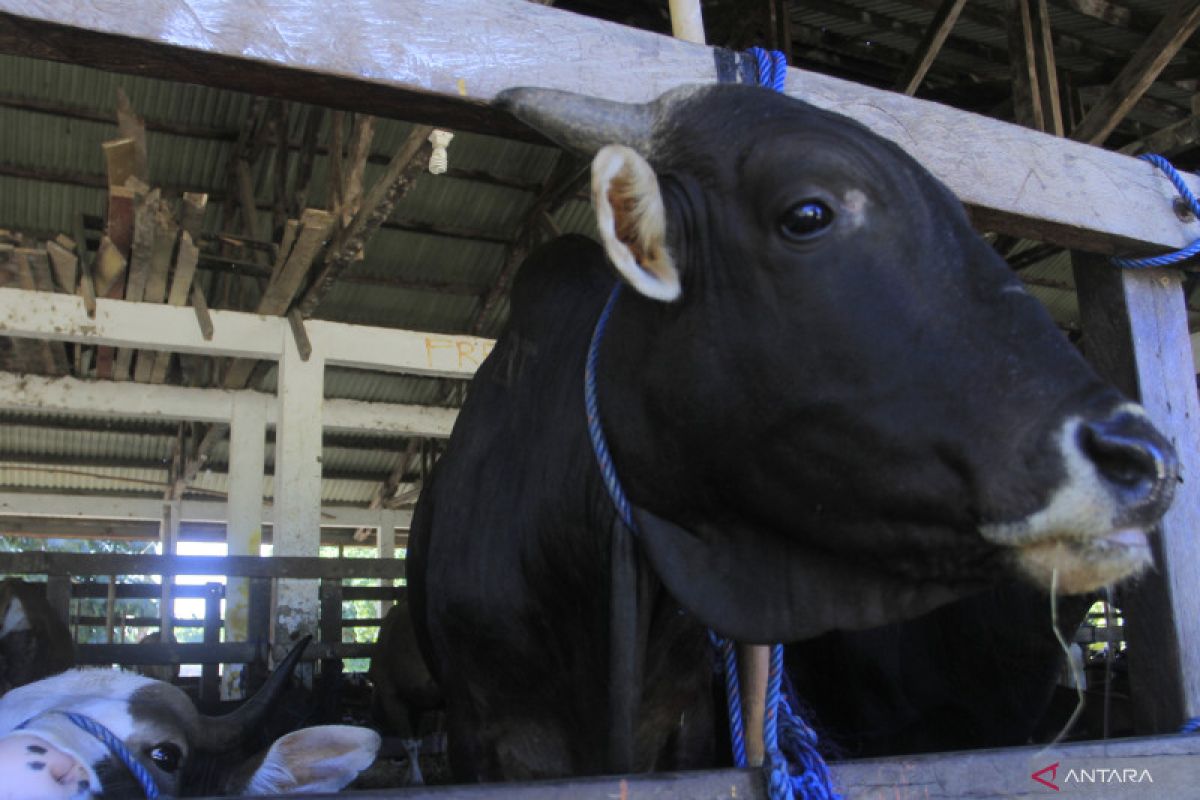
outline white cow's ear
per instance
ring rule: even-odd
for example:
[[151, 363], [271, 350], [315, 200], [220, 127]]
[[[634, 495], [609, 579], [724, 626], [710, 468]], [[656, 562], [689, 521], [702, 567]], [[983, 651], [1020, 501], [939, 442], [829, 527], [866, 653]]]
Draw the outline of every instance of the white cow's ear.
[[656, 175], [646, 160], [634, 150], [621, 145], [607, 145], [598, 152], [592, 162], [592, 198], [598, 228], [607, 254], [624, 278], [641, 294], [657, 300], [673, 301], [681, 295], [679, 272], [666, 245], [666, 221], [663, 202]]
[[283, 736], [272, 745], [247, 785], [245, 793], [250, 795], [283, 794], [302, 792], [336, 792], [348, 785], [359, 773], [373, 762], [381, 742], [378, 734], [366, 728], [338, 725], [326, 725], [302, 729]]

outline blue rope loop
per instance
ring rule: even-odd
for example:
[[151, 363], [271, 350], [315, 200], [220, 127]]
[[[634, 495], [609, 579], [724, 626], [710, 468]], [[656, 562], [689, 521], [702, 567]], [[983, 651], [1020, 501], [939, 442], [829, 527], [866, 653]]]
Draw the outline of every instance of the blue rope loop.
[[617, 476], [602, 428], [599, 412], [596, 379], [596, 366], [601, 342], [604, 335], [622, 285], [619, 281], [614, 287], [595, 325], [586, 356], [584, 388], [587, 429], [606, 489], [622, 521], [636, 536], [637, 530], [630, 505]]
[[758, 79], [759, 85], [773, 89], [778, 92], [784, 92], [787, 72], [787, 64], [785, 55], [781, 51], [775, 50], [769, 51], [759, 47], [752, 47], [747, 52], [755, 58], [758, 68]]
[[[46, 713], [61, 714], [78, 727], [98, 740], [116, 757], [124, 764], [139, 784], [147, 800], [158, 800], [161, 794], [154, 778], [143, 764], [137, 760], [122, 740], [108, 728], [98, 721], [86, 715], [70, 711], [54, 710]], [[17, 729], [25, 729], [37, 717], [21, 722]]]
[[[1115, 266], [1132, 269], [1166, 267], [1182, 262], [1200, 255], [1200, 238], [1185, 247], [1172, 252], [1156, 256], [1141, 258], [1114, 257], [1109, 260]], [[1143, 154], [1137, 158], [1152, 164], [1166, 175], [1182, 198], [1193, 215], [1200, 219], [1200, 202], [1190, 190], [1179, 171], [1165, 158], [1156, 154]]]

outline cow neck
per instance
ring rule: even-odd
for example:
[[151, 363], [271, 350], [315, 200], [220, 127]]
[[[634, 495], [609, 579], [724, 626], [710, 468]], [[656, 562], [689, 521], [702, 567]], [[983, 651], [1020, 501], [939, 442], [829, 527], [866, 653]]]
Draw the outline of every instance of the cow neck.
[[637, 709], [641, 700], [641, 675], [638, 634], [639, 591], [638, 549], [636, 543], [637, 529], [631, 506], [616, 474], [599, 415], [596, 372], [599, 351], [611, 314], [621, 290], [621, 283], [617, 281], [597, 321], [590, 341], [585, 363], [584, 394], [588, 433], [606, 489], [617, 512], [612, 528], [611, 545], [609, 640], [608, 771], [617, 775], [634, 771], [634, 745]]
[[75, 712], [52, 710], [30, 718], [17, 726], [17, 730], [25, 729], [39, 716], [51, 713], [63, 715], [73, 724], [99, 741], [109, 752], [126, 766], [141, 788], [147, 800], [158, 800], [161, 793], [154, 778], [142, 763], [137, 760], [122, 740], [106, 726], [89, 716]]

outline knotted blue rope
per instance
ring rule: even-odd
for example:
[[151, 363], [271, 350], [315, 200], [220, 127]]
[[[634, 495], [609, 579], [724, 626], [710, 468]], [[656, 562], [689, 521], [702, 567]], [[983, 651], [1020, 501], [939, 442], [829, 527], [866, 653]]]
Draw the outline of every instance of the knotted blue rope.
[[[783, 644], [775, 644], [771, 649], [764, 728], [765, 762], [770, 765], [768, 777], [768, 793], [772, 800], [790, 799], [798, 797], [808, 800], [832, 800], [839, 797], [833, 788], [829, 770], [817, 747], [818, 738], [815, 732], [792, 708], [782, 688], [784, 673]], [[798, 774], [793, 774], [792, 763], [799, 767]]]
[[[1185, 247], [1163, 255], [1141, 258], [1114, 257], [1110, 259], [1111, 263], [1121, 268], [1149, 268], [1169, 266], [1197, 256], [1200, 252], [1200, 238]], [[1137, 157], [1154, 165], [1168, 177], [1194, 216], [1200, 219], [1200, 203], [1184, 181], [1182, 176], [1168, 160], [1158, 154], [1144, 154]]]
[[769, 51], [759, 47], [752, 47], [747, 52], [755, 58], [758, 66], [758, 81], [759, 85], [773, 89], [778, 92], [784, 92], [787, 70], [786, 56], [779, 50]]
[[1180, 731], [1182, 733], [1196, 733], [1200, 732], [1200, 717], [1194, 717], [1185, 722]]
[[[103, 744], [111, 754], [118, 758], [127, 768], [139, 784], [147, 800], [158, 800], [160, 792], [153, 776], [145, 766], [135, 758], [123, 741], [108, 728], [98, 721], [86, 715], [69, 711], [56, 710], [45, 713], [61, 714], [78, 727], [91, 735]], [[17, 729], [25, 729], [36, 717], [21, 723]]]

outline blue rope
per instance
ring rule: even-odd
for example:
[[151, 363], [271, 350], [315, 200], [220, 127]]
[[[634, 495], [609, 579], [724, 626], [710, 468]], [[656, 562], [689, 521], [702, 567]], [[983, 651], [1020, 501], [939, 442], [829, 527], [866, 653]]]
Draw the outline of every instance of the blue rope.
[[785, 89], [787, 69], [786, 56], [779, 50], [768, 51], [759, 47], [752, 47], [747, 52], [755, 58], [758, 66], [758, 81], [760, 85], [782, 93]]
[[1185, 722], [1180, 731], [1182, 733], [1196, 733], [1200, 732], [1200, 717], [1194, 717]]
[[717, 637], [710, 630], [710, 635], [716, 640], [722, 659], [725, 683], [733, 761], [735, 767], [744, 768], [748, 766], [744, 729], [744, 717], [740, 699], [739, 676], [734, 643], [730, 640]]
[[[1121, 268], [1152, 268], [1169, 266], [1192, 258], [1200, 254], [1200, 238], [1185, 247], [1169, 253], [1151, 257], [1137, 258], [1114, 257], [1110, 259], [1111, 263]], [[1154, 165], [1168, 177], [1195, 217], [1200, 218], [1200, 203], [1184, 181], [1182, 176], [1168, 160], [1158, 154], [1142, 154], [1139, 158]]]
[[586, 358], [584, 388], [588, 432], [606, 489], [624, 524], [637, 535], [637, 530], [630, 506], [617, 477], [603, 431], [599, 414], [596, 381], [596, 364], [600, 347], [612, 310], [619, 295], [622, 283], [618, 282], [614, 287], [595, 325]]
[[[154, 778], [143, 764], [135, 758], [123, 741], [107, 727], [91, 717], [74, 712], [57, 710], [49, 712], [61, 714], [78, 727], [91, 735], [105, 745], [109, 752], [121, 760], [140, 785], [147, 800], [158, 800], [160, 792]], [[32, 718], [20, 724], [17, 729], [24, 729], [32, 722]]]

